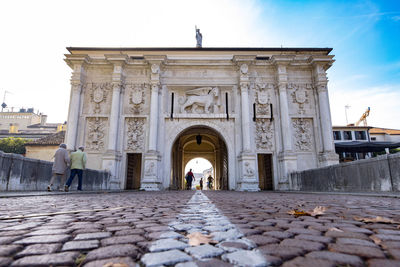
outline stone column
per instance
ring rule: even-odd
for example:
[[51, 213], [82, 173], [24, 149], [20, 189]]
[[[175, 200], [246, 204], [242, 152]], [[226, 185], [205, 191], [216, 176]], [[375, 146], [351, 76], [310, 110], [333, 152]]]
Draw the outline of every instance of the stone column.
[[149, 124], [149, 131], [148, 148], [147, 152], [144, 156], [144, 173], [143, 177], [141, 181], [141, 189], [148, 191], [156, 191], [160, 190], [162, 186], [158, 171], [159, 169], [160, 155], [157, 148], [158, 128], [159, 102], [159, 97], [160, 81], [159, 76], [160, 66], [161, 62], [151, 62], [151, 75], [150, 79], [151, 91], [150, 107]]
[[319, 154], [319, 159], [321, 166], [326, 166], [338, 163], [338, 155], [335, 153], [333, 135], [330, 108], [328, 91], [327, 86], [328, 79], [327, 79], [325, 70], [323, 65], [318, 64], [314, 64], [314, 80], [316, 89], [318, 96], [320, 121], [320, 125], [323, 147], [323, 151]]
[[238, 158], [240, 169], [240, 178], [238, 184], [238, 191], [260, 191], [256, 171], [256, 154], [252, 151], [250, 139], [250, 129], [251, 131], [250, 118], [249, 91], [250, 83], [248, 73], [248, 68], [249, 68], [247, 63], [240, 64], [240, 78], [241, 108], [241, 118], [242, 140], [242, 150], [241, 154]]
[[240, 84], [241, 96], [241, 114], [242, 122], [241, 120], [242, 128], [242, 135], [243, 151], [246, 152], [250, 152], [251, 148], [250, 147], [250, 120], [249, 99], [249, 94], [248, 92], [249, 84], [248, 82], [244, 82]]
[[71, 78], [71, 89], [69, 109], [67, 123], [67, 130], [65, 142], [66, 142], [68, 150], [73, 150], [77, 148], [77, 140], [78, 131], [79, 113], [80, 109], [82, 88], [84, 81], [84, 75], [83, 60], [77, 61], [72, 61], [73, 67], [73, 72]]
[[113, 64], [112, 83], [112, 91], [111, 110], [109, 118], [109, 122], [108, 141], [106, 153], [103, 155], [102, 162], [102, 168], [109, 171], [111, 175], [110, 180], [110, 189], [121, 189], [124, 187], [121, 183], [120, 170], [121, 157], [122, 159], [121, 151], [118, 151], [117, 145], [120, 127], [119, 123], [121, 102], [121, 93], [123, 89], [123, 65], [125, 61], [125, 55], [121, 58], [116, 58], [109, 56], [111, 57], [107, 57], [108, 61]]
[[290, 172], [297, 170], [297, 162], [296, 155], [293, 150], [292, 131], [291, 119], [289, 112], [289, 107], [287, 95], [287, 90], [288, 78], [287, 69], [285, 64], [277, 64], [277, 77], [279, 100], [280, 114], [282, 149], [278, 156], [278, 160], [280, 164], [281, 173], [278, 182], [278, 188], [283, 190], [288, 189], [289, 181], [288, 176]]

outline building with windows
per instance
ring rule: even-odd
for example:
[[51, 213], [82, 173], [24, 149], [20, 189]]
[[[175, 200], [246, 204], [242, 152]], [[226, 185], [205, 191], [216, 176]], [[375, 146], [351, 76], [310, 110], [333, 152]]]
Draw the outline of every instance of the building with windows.
[[110, 188], [129, 189], [140, 188], [146, 190], [183, 189], [185, 163], [196, 157], [203, 157], [210, 161], [213, 167], [216, 189], [242, 190], [255, 191], [262, 189], [288, 189], [290, 172], [331, 165], [339, 161], [334, 149], [328, 93], [327, 69], [334, 63], [330, 48], [122, 48], [69, 47], [65, 60], [72, 70], [70, 103], [66, 139], [68, 149], [73, 149], [81, 145], [85, 146], [88, 157], [88, 168], [109, 170], [111, 174]]

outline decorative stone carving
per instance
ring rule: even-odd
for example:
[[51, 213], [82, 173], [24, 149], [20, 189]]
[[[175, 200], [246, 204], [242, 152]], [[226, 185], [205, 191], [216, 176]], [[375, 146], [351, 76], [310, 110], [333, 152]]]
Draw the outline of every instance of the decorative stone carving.
[[247, 64], [243, 64], [240, 66], [240, 70], [242, 74], [247, 74], [248, 72], [248, 65]]
[[153, 162], [148, 162], [146, 165], [145, 171], [145, 175], [147, 176], [151, 176], [155, 175], [155, 163]]
[[144, 119], [140, 118], [128, 118], [127, 121], [127, 134], [126, 132], [127, 139], [127, 143], [126, 150], [142, 151], [144, 147], [144, 133], [143, 129], [144, 123]]
[[143, 111], [143, 107], [145, 103], [144, 93], [144, 89], [147, 88], [147, 85], [141, 84], [127, 84], [126, 86], [129, 97], [129, 109], [131, 113], [137, 114], [141, 113]]
[[109, 83], [88, 83], [84, 86], [87, 88], [85, 89], [90, 91], [90, 97], [93, 104], [93, 113], [97, 114], [102, 112], [102, 106], [101, 104], [107, 101], [107, 99], [110, 89], [111, 91], [112, 85]]
[[244, 165], [245, 165], [244, 168], [244, 173], [243, 175], [247, 177], [253, 177], [255, 173], [255, 172], [250, 163], [249, 162], [245, 162]]
[[271, 106], [270, 104], [272, 103], [271, 98], [271, 93], [273, 89], [273, 84], [260, 83], [256, 83], [256, 97], [255, 101], [256, 103], [256, 109], [257, 115], [271, 115]]
[[[219, 106], [219, 91], [218, 87], [202, 87], [186, 91], [186, 99], [181, 99], [180, 103], [181, 105], [181, 113], [186, 113], [187, 108], [191, 107], [190, 112], [193, 113], [205, 113], [210, 114], [210, 109], [216, 105]], [[216, 112], [215, 107], [211, 112]]]
[[155, 64], [152, 64], [151, 66], [151, 70], [153, 74], [157, 74], [158, 73], [160, 69], [159, 65]]
[[297, 151], [311, 151], [313, 147], [312, 143], [313, 139], [312, 128], [312, 119], [311, 119], [297, 118], [299, 119], [294, 119], [292, 120], [292, 124], [294, 131], [294, 135], [295, 139], [294, 143]]
[[272, 151], [274, 147], [273, 144], [273, 139], [274, 135], [273, 124], [270, 119], [257, 119], [256, 122], [256, 146], [258, 150], [265, 150]]
[[104, 144], [105, 130], [107, 126], [106, 123], [107, 119], [105, 118], [101, 118], [95, 117], [97, 118], [88, 118], [87, 121], [87, 130], [88, 132], [86, 140], [86, 146], [88, 150], [92, 150], [99, 151], [103, 149], [104, 148]]
[[291, 94], [292, 100], [292, 102], [298, 104], [299, 110], [299, 114], [304, 114], [305, 112], [305, 104], [309, 104], [309, 94], [308, 90], [312, 89], [312, 84], [290, 84], [289, 83], [288, 88], [294, 90]]

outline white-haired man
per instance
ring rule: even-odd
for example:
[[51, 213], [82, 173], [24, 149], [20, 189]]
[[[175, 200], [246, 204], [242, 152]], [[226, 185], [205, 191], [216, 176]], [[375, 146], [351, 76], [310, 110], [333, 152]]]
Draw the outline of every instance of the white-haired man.
[[52, 190], [52, 186], [54, 182], [57, 177], [60, 177], [60, 185], [59, 189], [61, 189], [61, 187], [65, 182], [65, 172], [70, 162], [69, 155], [68, 157], [68, 152], [66, 149], [66, 145], [64, 144], [59, 144], [59, 149], [55, 152], [53, 165], [52, 168], [52, 176], [49, 184], [47, 188], [48, 192]]

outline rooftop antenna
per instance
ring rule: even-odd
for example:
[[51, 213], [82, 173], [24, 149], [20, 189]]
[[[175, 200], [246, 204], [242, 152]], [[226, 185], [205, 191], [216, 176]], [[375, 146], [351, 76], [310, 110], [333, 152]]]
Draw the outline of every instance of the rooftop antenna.
[[346, 123], [346, 127], [348, 124], [348, 118], [347, 111], [351, 106], [347, 104], [346, 106], [345, 104], [345, 111]]

